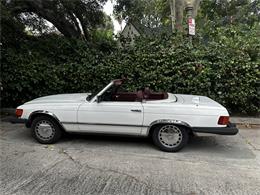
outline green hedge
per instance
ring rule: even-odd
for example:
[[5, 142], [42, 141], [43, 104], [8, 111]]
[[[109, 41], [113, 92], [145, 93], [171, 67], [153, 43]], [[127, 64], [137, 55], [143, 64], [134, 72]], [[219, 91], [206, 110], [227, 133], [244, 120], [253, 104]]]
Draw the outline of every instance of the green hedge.
[[[127, 47], [123, 49], [111, 48], [108, 52], [107, 46], [94, 47], [78, 40], [67, 40], [61, 37], [51, 36], [43, 37], [29, 38], [18, 45], [17, 48], [4, 48], [2, 54], [2, 84], [1, 99], [3, 107], [16, 106], [37, 97], [51, 94], [62, 93], [87, 92], [100, 89], [111, 80], [116, 78], [120, 78], [122, 74], [128, 75], [131, 84], [130, 88], [134, 89], [140, 85], [146, 85], [155, 90], [163, 90], [175, 93], [179, 93], [203, 95], [209, 96], [235, 112], [240, 112], [252, 114], [259, 112], [259, 80], [260, 76], [259, 67], [259, 56], [251, 55], [247, 49], [252, 49], [252, 44], [242, 50], [239, 44], [235, 46], [232, 42], [214, 41], [206, 41], [199, 37], [193, 41], [192, 46], [187, 38], [174, 37], [176, 38], [163, 37], [159, 39], [149, 40], [140, 39], [136, 41], [136, 47]], [[259, 41], [253, 44], [256, 48], [254, 52], [258, 55]], [[237, 42], [236, 38], [233, 39]]]

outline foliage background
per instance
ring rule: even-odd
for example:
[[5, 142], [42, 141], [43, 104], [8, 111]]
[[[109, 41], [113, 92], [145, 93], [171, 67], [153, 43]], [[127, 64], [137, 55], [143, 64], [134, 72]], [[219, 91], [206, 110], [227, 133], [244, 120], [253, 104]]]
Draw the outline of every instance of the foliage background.
[[37, 97], [51, 94], [62, 93], [85, 92], [94, 91], [101, 88], [111, 80], [116, 78], [120, 78], [122, 74], [128, 75], [133, 90], [140, 85], [150, 86], [153, 90], [163, 90], [175, 93], [195, 94], [209, 96], [235, 112], [254, 113], [259, 112], [259, 80], [260, 76], [259, 65], [259, 51], [260, 45], [258, 39], [254, 39], [257, 29], [250, 31], [251, 35], [246, 32], [244, 36], [235, 34], [237, 26], [231, 29], [218, 28], [215, 33], [214, 40], [205, 40], [199, 36], [190, 43], [188, 38], [181, 38], [177, 36], [160, 38], [149, 40], [140, 37], [135, 47], [128, 47], [121, 49], [116, 48], [113, 43], [108, 42], [94, 47], [76, 39], [66, 39], [55, 35], [38, 37], [33, 37], [20, 43], [19, 48], [9, 48], [2, 51], [2, 106], [15, 106]]

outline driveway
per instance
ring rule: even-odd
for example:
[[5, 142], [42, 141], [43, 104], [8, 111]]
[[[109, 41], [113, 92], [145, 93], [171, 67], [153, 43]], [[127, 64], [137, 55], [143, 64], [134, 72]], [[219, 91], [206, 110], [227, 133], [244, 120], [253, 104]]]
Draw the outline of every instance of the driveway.
[[256, 128], [252, 129], [240, 129], [240, 134], [233, 136], [193, 137], [187, 147], [177, 153], [167, 153], [157, 150], [149, 139], [144, 138], [99, 136], [89, 135], [68, 135], [55, 145], [43, 145], [39, 144], [31, 138], [30, 131], [20, 124], [13, 124], [2, 122], [0, 134], [1, 147], [0, 176], [0, 194], [7, 194], [130, 194], [214, 194], [260, 194], [260, 130]]

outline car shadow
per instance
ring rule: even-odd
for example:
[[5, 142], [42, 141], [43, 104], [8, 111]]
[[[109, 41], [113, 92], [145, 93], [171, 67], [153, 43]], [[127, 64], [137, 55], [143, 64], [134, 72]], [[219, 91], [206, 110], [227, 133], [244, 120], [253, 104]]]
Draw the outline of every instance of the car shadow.
[[[137, 153], [156, 154], [160, 154], [161, 152], [153, 143], [151, 138], [147, 137], [124, 136], [120, 135], [89, 134], [67, 134], [58, 142], [63, 145], [68, 145], [65, 143], [70, 143], [74, 145], [69, 147], [77, 147], [77, 144], [86, 147], [96, 149], [108, 150], [129, 151]], [[255, 158], [255, 156], [249, 148], [243, 142], [239, 143], [245, 145], [241, 148], [240, 145], [227, 144], [224, 137], [213, 136], [201, 137], [196, 136], [192, 136], [189, 140], [188, 144], [179, 152], [184, 155], [188, 155], [214, 157], [220, 157], [238, 159], [244, 159]]]
[[[128, 136], [117, 135], [95, 134], [72, 134], [67, 133], [55, 144], [63, 148], [73, 148], [77, 149], [84, 150], [84, 148], [102, 150], [108, 151], [112, 150], [115, 151], [119, 151], [142, 154], [150, 154], [165, 155], [165, 153], [159, 150], [153, 143], [151, 139], [146, 137]], [[251, 150], [248, 147], [245, 141], [238, 135], [234, 136], [219, 136], [197, 137], [198, 136], [191, 137], [188, 143], [179, 153], [184, 155], [195, 156], [220, 157], [242, 159], [255, 158], [255, 156]], [[30, 129], [25, 128], [23, 124], [15, 124], [6, 123], [2, 124], [1, 139], [4, 140], [11, 140], [17, 142], [22, 142], [23, 144], [32, 145], [38, 144], [38, 142], [32, 138], [31, 134]]]
[[135, 136], [121, 135], [100, 134], [91, 133], [65, 133], [60, 141], [59, 140], [60, 143], [73, 142], [77, 143], [81, 142], [85, 142], [97, 144], [100, 142], [103, 143], [115, 144], [114, 145], [125, 143], [126, 144], [134, 144], [132, 145], [139, 143], [139, 144], [150, 145], [152, 144], [152, 140], [150, 138], [146, 137]]
[[[218, 135], [214, 136], [195, 136], [190, 139], [188, 144], [187, 145], [181, 152], [189, 154], [193, 154], [203, 156], [212, 157], [213, 159], [216, 157], [220, 157], [234, 159], [251, 159], [255, 158], [255, 154], [251, 151], [244, 140], [240, 139], [236, 139], [236, 137], [230, 136], [221, 136]], [[240, 135], [235, 135], [238, 136]]]

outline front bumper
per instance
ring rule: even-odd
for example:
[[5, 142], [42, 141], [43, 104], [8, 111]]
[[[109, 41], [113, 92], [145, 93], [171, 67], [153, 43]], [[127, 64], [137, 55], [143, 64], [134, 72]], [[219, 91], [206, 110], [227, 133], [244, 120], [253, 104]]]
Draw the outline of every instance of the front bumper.
[[230, 123], [226, 126], [228, 127], [192, 127], [192, 130], [196, 133], [208, 133], [212, 134], [227, 135], [235, 135], [237, 134], [239, 130], [237, 129], [235, 124]]
[[9, 122], [16, 124], [17, 123], [22, 123], [26, 124], [28, 120], [27, 119], [23, 119], [14, 117], [12, 118], [11, 119], [10, 117]]

